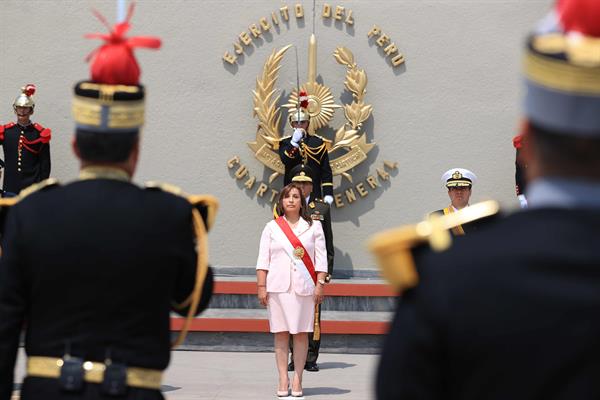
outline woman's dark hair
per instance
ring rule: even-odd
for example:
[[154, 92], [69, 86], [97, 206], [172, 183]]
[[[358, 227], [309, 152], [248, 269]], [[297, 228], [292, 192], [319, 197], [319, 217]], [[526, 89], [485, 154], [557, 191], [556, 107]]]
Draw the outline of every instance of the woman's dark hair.
[[138, 140], [138, 132], [112, 133], [101, 133], [77, 129], [75, 137], [76, 145], [83, 160], [91, 162], [108, 162], [110, 163], [126, 161]]
[[305, 198], [302, 194], [301, 186], [295, 183], [291, 183], [283, 188], [279, 196], [276, 209], [277, 215], [281, 216], [285, 215], [283, 204], [284, 199], [291, 191], [295, 189], [299, 192], [301, 200], [300, 217], [307, 221], [309, 225], [312, 225], [312, 219], [309, 214], [308, 209]]

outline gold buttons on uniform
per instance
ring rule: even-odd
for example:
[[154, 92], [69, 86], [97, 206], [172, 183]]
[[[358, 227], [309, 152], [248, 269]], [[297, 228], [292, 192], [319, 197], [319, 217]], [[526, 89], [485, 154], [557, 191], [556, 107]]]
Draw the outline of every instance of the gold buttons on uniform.
[[21, 134], [19, 139], [18, 150], [18, 167], [17, 171], [20, 172], [21, 172], [22, 151], [23, 143], [23, 139], [24, 131], [21, 131]]

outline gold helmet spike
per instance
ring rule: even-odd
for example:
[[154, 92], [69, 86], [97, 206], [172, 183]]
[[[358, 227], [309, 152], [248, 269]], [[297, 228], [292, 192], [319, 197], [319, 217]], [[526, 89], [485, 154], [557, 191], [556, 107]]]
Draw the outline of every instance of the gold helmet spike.
[[28, 107], [35, 108], [35, 103], [32, 98], [32, 97], [36, 90], [36, 86], [32, 84], [27, 84], [21, 88], [21, 93], [15, 100], [13, 104], [13, 108], [16, 109], [16, 107]]

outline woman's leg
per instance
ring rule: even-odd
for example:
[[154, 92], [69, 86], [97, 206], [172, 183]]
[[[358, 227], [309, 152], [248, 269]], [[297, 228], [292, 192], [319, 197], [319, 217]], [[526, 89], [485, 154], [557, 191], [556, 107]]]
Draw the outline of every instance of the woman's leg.
[[293, 355], [293, 359], [295, 367], [294, 374], [292, 382], [292, 391], [297, 392], [302, 392], [302, 376], [307, 356], [308, 348], [308, 334], [305, 332], [293, 335], [293, 344], [294, 350]]
[[288, 362], [289, 334], [288, 332], [278, 332], [274, 334], [274, 344], [276, 363], [279, 375], [278, 391], [284, 391], [288, 390], [289, 384], [288, 368], [287, 366]]

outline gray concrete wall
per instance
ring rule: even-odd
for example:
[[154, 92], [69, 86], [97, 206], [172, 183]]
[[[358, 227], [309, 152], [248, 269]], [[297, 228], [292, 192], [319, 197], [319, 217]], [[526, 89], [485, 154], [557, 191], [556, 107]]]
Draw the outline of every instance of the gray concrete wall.
[[[398, 168], [387, 183], [364, 198], [333, 212], [337, 266], [356, 269], [374, 266], [364, 247], [364, 240], [379, 230], [420, 219], [424, 215], [449, 203], [439, 177], [446, 169], [459, 166], [474, 170], [480, 181], [473, 189], [473, 201], [495, 198], [508, 207], [514, 207], [514, 152], [510, 140], [517, 131], [520, 114], [520, 56], [524, 36], [546, 12], [552, 0], [352, 0], [327, 2], [353, 11], [354, 26], [319, 17], [324, 1], [318, 0], [315, 30], [318, 41], [318, 75], [331, 88], [337, 103], [349, 100], [343, 86], [345, 70], [331, 56], [337, 46], [350, 47], [360, 68], [368, 72], [367, 103], [375, 107], [371, 119], [365, 124], [368, 139], [378, 145], [353, 174], [356, 183], [369, 175], [376, 175], [384, 160], [398, 161]], [[257, 121], [252, 117], [252, 89], [269, 53], [290, 43], [299, 47], [301, 81], [306, 79], [307, 42], [312, 29], [312, 1], [260, 1], [140, 0], [133, 21], [132, 35], [158, 35], [165, 42], [159, 53], [141, 49], [136, 53], [143, 70], [142, 81], [148, 87], [147, 120], [143, 135], [143, 151], [135, 181], [160, 180], [176, 184], [193, 193], [212, 193], [222, 201], [217, 224], [211, 235], [211, 261], [223, 265], [251, 265], [255, 262], [260, 232], [270, 217], [271, 204], [245, 189], [227, 168], [226, 161], [237, 154], [258, 180], [266, 180], [271, 172], [255, 159], [246, 143], [255, 139]], [[92, 5], [113, 21], [116, 7], [113, 1], [2, 0], [0, 46], [0, 121], [13, 121], [11, 105], [21, 85], [32, 82], [38, 85], [35, 120], [53, 129], [52, 149], [53, 175], [64, 182], [75, 178], [78, 166], [69, 149], [73, 127], [70, 115], [71, 87], [75, 81], [88, 78], [88, 68], [83, 59], [99, 42], [82, 38], [84, 33], [106, 31], [88, 10]], [[235, 68], [221, 60], [225, 50], [231, 53], [238, 34], [286, 4], [291, 10], [296, 3], [303, 4], [306, 16], [300, 21], [292, 15], [289, 22], [256, 40]], [[404, 67], [394, 69], [366, 34], [375, 23], [390, 36], [407, 58]], [[287, 94], [295, 83], [294, 51], [289, 51], [282, 63], [278, 87]], [[333, 181], [338, 191], [349, 185], [338, 177]], [[338, 127], [344, 118], [338, 110], [331, 126]]]

